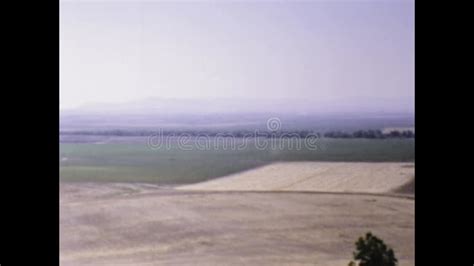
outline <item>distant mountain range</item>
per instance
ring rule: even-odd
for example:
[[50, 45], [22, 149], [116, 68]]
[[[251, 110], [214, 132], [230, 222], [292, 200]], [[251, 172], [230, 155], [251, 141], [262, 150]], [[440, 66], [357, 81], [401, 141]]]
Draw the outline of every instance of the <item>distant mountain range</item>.
[[277, 117], [282, 121], [282, 126], [288, 129], [328, 129], [332, 130], [347, 129], [380, 129], [388, 127], [413, 127], [414, 113], [408, 107], [406, 111], [393, 109], [388, 104], [386, 109], [365, 108], [361, 109], [347, 104], [319, 105], [312, 99], [302, 100], [284, 99], [170, 99], [153, 98], [144, 100], [121, 103], [88, 104], [75, 109], [63, 109], [60, 114], [61, 130], [131, 129], [149, 129], [164, 128], [169, 129], [190, 128], [213, 129], [219, 128], [244, 129], [256, 129], [265, 127], [268, 119], [272, 117]]
[[124, 103], [96, 103], [83, 105], [77, 108], [67, 109], [60, 110], [64, 113], [126, 113], [130, 114], [135, 113], [143, 113], [147, 114], [154, 113], [181, 114], [225, 114], [248, 113], [265, 113], [288, 114], [298, 115], [305, 114], [318, 114], [353, 113], [376, 114], [413, 113], [413, 107], [408, 104], [404, 105], [387, 100], [379, 100], [376, 104], [373, 101], [353, 103], [347, 103], [336, 101], [322, 103], [316, 99], [239, 99], [224, 98], [206, 99], [184, 99], [162, 98], [150, 98], [148, 99], [131, 101]]

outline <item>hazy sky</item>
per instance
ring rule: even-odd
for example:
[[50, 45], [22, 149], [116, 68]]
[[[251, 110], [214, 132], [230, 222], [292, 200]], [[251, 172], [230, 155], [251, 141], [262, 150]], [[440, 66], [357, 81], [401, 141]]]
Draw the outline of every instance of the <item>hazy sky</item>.
[[414, 99], [414, 1], [279, 1], [238, 1], [227, 2], [195, 1], [191, 2], [175, 1], [61, 1], [60, 48], [60, 78], [61, 108], [69, 108], [92, 102], [123, 102], [152, 97], [169, 98], [251, 98], [274, 99], [287, 97], [314, 101], [315, 105], [330, 106], [336, 103], [375, 109], [391, 108], [412, 112]]

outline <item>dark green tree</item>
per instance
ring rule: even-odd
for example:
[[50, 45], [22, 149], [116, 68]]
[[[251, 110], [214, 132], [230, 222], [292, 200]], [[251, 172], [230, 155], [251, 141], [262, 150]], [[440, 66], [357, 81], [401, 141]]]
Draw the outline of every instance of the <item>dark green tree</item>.
[[[365, 238], [361, 237], [359, 239], [355, 244], [356, 246], [356, 250], [353, 254], [354, 260], [359, 261], [359, 266], [397, 266], [398, 261], [395, 257], [394, 251], [390, 248], [380, 239], [368, 232], [365, 236]], [[352, 261], [348, 265], [352, 266], [358, 265]]]

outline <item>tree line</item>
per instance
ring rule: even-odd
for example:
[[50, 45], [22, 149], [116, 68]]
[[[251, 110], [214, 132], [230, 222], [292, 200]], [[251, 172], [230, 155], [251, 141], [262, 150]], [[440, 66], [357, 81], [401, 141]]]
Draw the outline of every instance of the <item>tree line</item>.
[[278, 132], [266, 131], [258, 131], [240, 130], [224, 132], [199, 130], [169, 130], [163, 131], [141, 130], [125, 130], [116, 129], [112, 130], [103, 130], [81, 131], [61, 131], [59, 135], [74, 135], [97, 136], [133, 136], [142, 137], [159, 135], [168, 136], [182, 136], [184, 135], [192, 137], [235, 137], [242, 138], [257, 137], [278, 138], [282, 137], [299, 138], [315, 137], [334, 138], [344, 138], [351, 139], [355, 138], [374, 139], [397, 138], [415, 138], [415, 133], [410, 130], [399, 131], [395, 130], [388, 132], [383, 132], [380, 130], [359, 130], [351, 132], [341, 131], [330, 131], [322, 133], [308, 130], [276, 131]]
[[380, 130], [358, 130], [351, 133], [340, 131], [332, 131], [324, 133], [324, 137], [329, 138], [361, 138], [374, 139], [395, 138], [414, 138], [415, 134], [412, 130], [407, 130], [401, 131], [395, 130], [385, 133]]

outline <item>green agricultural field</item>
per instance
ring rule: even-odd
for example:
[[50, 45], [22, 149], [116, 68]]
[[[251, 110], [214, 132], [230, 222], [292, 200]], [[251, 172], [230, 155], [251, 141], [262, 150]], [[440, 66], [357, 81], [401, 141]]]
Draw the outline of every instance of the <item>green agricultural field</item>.
[[[168, 147], [153, 149], [148, 146], [145, 141], [130, 143], [124, 142], [103, 144], [83, 143], [60, 143], [60, 177], [62, 182], [147, 182], [165, 185], [191, 183], [198, 182], [230, 174], [277, 161], [322, 161], [405, 162], [414, 161], [414, 139], [320, 139], [316, 150], [306, 148], [302, 144], [298, 150], [295, 142], [303, 140], [292, 140], [294, 145], [290, 147], [288, 141], [282, 148], [269, 145], [263, 149], [249, 143], [245, 148], [233, 149], [219, 145], [206, 149], [198, 148], [192, 145], [192, 149], [184, 150], [174, 141], [170, 143]], [[189, 144], [195, 144], [193, 139]]]

